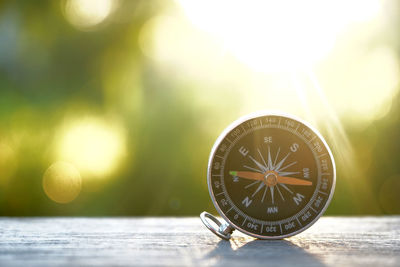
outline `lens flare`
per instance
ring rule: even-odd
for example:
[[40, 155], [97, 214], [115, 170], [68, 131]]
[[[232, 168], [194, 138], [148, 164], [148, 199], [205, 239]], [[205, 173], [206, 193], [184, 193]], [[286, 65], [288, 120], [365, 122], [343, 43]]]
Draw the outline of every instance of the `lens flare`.
[[121, 157], [124, 153], [125, 145], [125, 138], [122, 130], [118, 127], [99, 119], [91, 118], [87, 118], [75, 122], [65, 129], [61, 135], [58, 150], [58, 158], [73, 163], [81, 171], [86, 174], [98, 177], [107, 175], [114, 170], [117, 166]]
[[43, 188], [47, 196], [52, 200], [58, 203], [64, 204], [73, 201], [79, 194], [81, 190], [81, 177], [79, 171], [71, 164], [63, 162], [56, 162], [49, 167], [46, 171], [43, 177]]

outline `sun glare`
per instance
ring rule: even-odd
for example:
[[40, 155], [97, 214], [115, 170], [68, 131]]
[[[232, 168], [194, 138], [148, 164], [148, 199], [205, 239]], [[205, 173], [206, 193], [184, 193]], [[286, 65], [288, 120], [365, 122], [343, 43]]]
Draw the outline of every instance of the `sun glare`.
[[201, 1], [191, 0], [178, 0], [190, 21], [199, 28], [209, 33], [214, 37], [229, 51], [241, 61], [257, 71], [263, 72], [290, 71], [300, 69], [309, 68], [325, 56], [332, 48], [341, 31], [350, 23], [368, 20], [377, 15], [380, 9], [380, 0], [351, 1], [337, 0], [310, 0], [298, 1], [292, 0], [270, 1], [246, 0], [239, 1], [219, 0], [205, 0]]
[[73, 163], [79, 170], [85, 174], [93, 175], [97, 177], [106, 175], [113, 171], [117, 166], [121, 157], [124, 153], [125, 145], [125, 139], [121, 130], [117, 127], [112, 127], [104, 121], [97, 119], [90, 118], [75, 122], [63, 131], [58, 150], [58, 157], [63, 160]]

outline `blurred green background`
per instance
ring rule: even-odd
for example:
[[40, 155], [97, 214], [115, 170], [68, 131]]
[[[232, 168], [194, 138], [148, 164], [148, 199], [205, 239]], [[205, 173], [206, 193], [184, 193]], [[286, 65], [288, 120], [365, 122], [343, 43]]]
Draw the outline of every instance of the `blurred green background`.
[[202, 210], [215, 211], [208, 193], [206, 178], [207, 161], [213, 143], [224, 128], [237, 118], [250, 112], [267, 109], [279, 110], [299, 116], [317, 127], [325, 137], [334, 154], [338, 170], [336, 191], [333, 200], [326, 213], [332, 215], [400, 214], [400, 96], [399, 92], [400, 8], [398, 1], [360, 0], [248, 1], [87, 0], [68, 0], [64, 1], [0, 1], [0, 216], [85, 215], [92, 216], [115, 215], [198, 215]]

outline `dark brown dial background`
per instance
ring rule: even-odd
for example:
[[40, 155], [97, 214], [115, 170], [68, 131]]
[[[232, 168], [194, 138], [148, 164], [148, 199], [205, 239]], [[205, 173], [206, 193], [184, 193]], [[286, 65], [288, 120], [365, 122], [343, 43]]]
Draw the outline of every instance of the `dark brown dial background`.
[[[257, 117], [246, 120], [236, 125], [217, 141], [210, 159], [208, 176], [210, 192], [216, 207], [222, 216], [233, 224], [237, 229], [254, 236], [264, 238], [277, 238], [287, 236], [305, 229], [323, 212], [333, 193], [335, 171], [330, 152], [319, 136], [311, 129], [299, 121], [283, 116], [270, 115]], [[263, 172], [253, 161], [250, 157], [261, 163], [268, 162], [268, 146], [270, 150], [271, 160], [275, 160], [276, 154], [280, 148], [275, 165], [289, 153], [281, 168], [291, 163], [296, 162], [282, 172], [300, 172], [288, 176], [313, 182], [311, 186], [291, 185], [286, 185], [287, 190], [281, 185], [276, 185], [274, 191], [274, 204], [269, 187], [262, 202], [266, 185], [254, 195], [254, 193], [262, 182], [241, 178], [235, 179], [229, 171], [256, 171]], [[304, 177], [304, 168], [308, 169], [309, 177]], [[296, 152], [290, 149], [295, 143], [297, 147]], [[271, 137], [272, 142], [266, 142], [265, 137]], [[299, 199], [297, 194], [301, 194], [301, 200], [296, 202], [294, 198]], [[246, 155], [240, 152], [240, 149], [245, 149]], [[258, 150], [261, 151], [262, 159]]]

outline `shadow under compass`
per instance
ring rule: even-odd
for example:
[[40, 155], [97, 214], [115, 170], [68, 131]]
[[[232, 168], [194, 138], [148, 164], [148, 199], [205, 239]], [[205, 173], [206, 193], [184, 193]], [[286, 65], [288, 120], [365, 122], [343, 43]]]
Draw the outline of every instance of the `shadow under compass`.
[[234, 238], [229, 242], [222, 240], [218, 243], [214, 249], [205, 255], [203, 259], [215, 266], [313, 266], [320, 267], [325, 266], [320, 260], [300, 247], [287, 240], [262, 240], [258, 239], [248, 242], [248, 239], [244, 238]]

